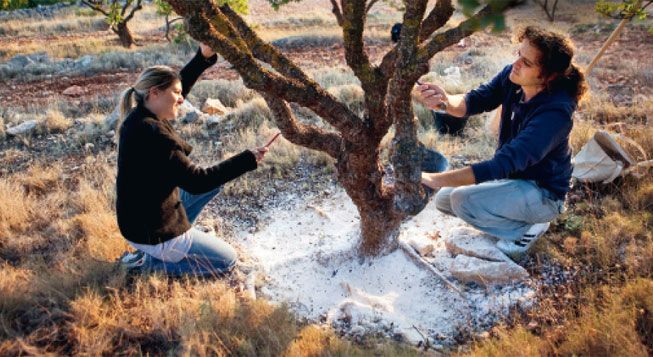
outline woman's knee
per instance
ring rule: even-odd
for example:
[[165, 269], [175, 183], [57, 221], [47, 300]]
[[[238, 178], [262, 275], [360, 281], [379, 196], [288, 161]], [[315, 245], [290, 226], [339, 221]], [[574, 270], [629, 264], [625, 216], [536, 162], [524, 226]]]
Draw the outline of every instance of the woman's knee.
[[209, 258], [210, 262], [213, 267], [222, 271], [228, 271], [232, 269], [236, 264], [238, 256], [236, 250], [232, 246], [225, 242], [221, 242], [221, 244], [213, 251]]

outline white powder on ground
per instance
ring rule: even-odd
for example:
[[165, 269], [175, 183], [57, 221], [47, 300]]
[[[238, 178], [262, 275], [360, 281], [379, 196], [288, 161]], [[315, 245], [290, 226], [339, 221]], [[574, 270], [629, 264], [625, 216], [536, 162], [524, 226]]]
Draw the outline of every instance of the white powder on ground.
[[[417, 265], [400, 250], [381, 257], [361, 261], [354, 253], [360, 232], [358, 211], [341, 188], [326, 197], [295, 198], [290, 205], [269, 211], [269, 224], [255, 233], [241, 232], [237, 238], [243, 253], [251, 258], [265, 277], [265, 283], [258, 292], [274, 303], [286, 302], [300, 316], [316, 322], [326, 322], [348, 334], [383, 333], [391, 337], [401, 336], [411, 342], [416, 343], [427, 338], [432, 344], [454, 344], [457, 336], [479, 332], [490, 327], [495, 321], [508, 313], [509, 308], [518, 302], [527, 306], [532, 300], [534, 291], [524, 283], [493, 288], [465, 285], [456, 281], [447, 271], [453, 259], [444, 246], [444, 240], [454, 228], [466, 225], [461, 220], [440, 213], [432, 200], [421, 213], [402, 224], [400, 239], [426, 240], [435, 243], [434, 256], [426, 258], [444, 275], [465, 292], [465, 299], [443, 283], [438, 277]], [[433, 239], [439, 233], [441, 238]]]

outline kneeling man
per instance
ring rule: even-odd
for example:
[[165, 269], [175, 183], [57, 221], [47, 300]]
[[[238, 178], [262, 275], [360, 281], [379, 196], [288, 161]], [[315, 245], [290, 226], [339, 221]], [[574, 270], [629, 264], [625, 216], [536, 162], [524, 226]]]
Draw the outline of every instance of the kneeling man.
[[490, 81], [464, 95], [448, 95], [439, 85], [423, 84], [418, 87], [418, 97], [424, 104], [433, 109], [445, 105], [446, 111], [453, 116], [463, 117], [493, 110], [500, 106], [498, 146], [493, 158], [464, 168], [442, 173], [422, 173], [422, 183], [434, 189], [441, 188], [435, 197], [437, 208], [443, 212], [457, 216], [476, 228], [500, 239], [497, 245], [503, 252], [514, 258], [521, 257], [548, 228], [550, 221], [563, 211], [565, 197], [569, 189], [572, 170], [569, 136], [573, 124], [572, 115], [587, 89], [584, 75], [572, 61], [575, 51], [568, 37], [536, 27], [527, 27], [519, 32], [517, 38], [520, 43], [515, 60]]

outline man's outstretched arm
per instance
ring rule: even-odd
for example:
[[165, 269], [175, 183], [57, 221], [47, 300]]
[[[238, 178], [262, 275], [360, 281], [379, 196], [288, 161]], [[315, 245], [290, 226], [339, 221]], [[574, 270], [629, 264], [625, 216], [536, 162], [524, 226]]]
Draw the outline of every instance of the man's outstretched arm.
[[435, 189], [442, 187], [455, 187], [475, 184], [476, 181], [474, 173], [470, 166], [465, 168], [439, 173], [427, 173], [423, 172], [421, 182], [428, 187]]

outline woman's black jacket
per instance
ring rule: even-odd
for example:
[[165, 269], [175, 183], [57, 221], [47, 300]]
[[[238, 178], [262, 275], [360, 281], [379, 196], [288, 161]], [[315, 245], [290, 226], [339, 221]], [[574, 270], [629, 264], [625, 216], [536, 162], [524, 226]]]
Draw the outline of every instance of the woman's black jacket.
[[[159, 119], [143, 105], [138, 105], [126, 118], [120, 128], [117, 181], [117, 201], [116, 206], [118, 223], [121, 233], [127, 240], [142, 244], [156, 244], [164, 242], [184, 233], [191, 227], [184, 208], [180, 200], [179, 187], [192, 194], [205, 193], [257, 167], [255, 156], [251, 151], [247, 150], [212, 167], [202, 168], [195, 165], [187, 158], [193, 148], [180, 138], [168, 121]], [[199, 50], [196, 55], [180, 72], [182, 80], [182, 95], [185, 97], [202, 72], [216, 62], [216, 57], [205, 59]]]

